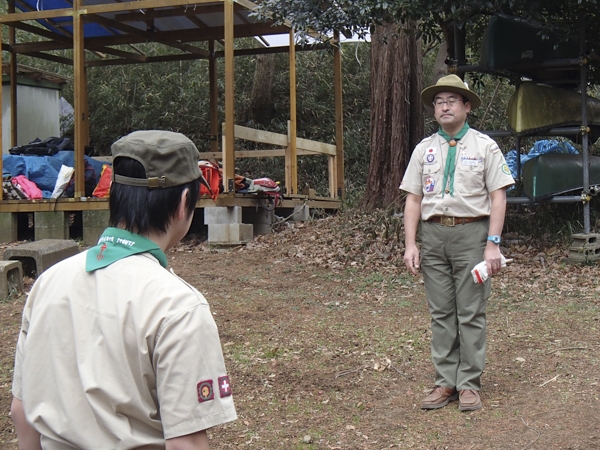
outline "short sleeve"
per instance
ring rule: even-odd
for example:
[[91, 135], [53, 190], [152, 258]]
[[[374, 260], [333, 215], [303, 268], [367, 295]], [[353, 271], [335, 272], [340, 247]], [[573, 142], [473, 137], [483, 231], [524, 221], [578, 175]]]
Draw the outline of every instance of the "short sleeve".
[[237, 417], [232, 397], [231, 382], [226, 371], [217, 328], [208, 305], [204, 303], [189, 308], [167, 322], [157, 339], [152, 361], [156, 371], [157, 395], [165, 438], [169, 439], [200, 431], [233, 420]]
[[515, 181], [512, 176], [510, 170], [502, 153], [495, 141], [490, 147], [486, 159], [486, 186], [488, 191], [490, 192], [513, 185]]
[[28, 308], [28, 303], [27, 303], [23, 312], [22, 324], [17, 343], [15, 355], [14, 374], [13, 373], [12, 395], [22, 401], [22, 367], [23, 361], [28, 329], [29, 329]]
[[410, 193], [420, 196], [423, 196], [422, 178], [423, 172], [423, 168], [420, 155], [419, 146], [413, 151], [413, 152], [399, 188]]

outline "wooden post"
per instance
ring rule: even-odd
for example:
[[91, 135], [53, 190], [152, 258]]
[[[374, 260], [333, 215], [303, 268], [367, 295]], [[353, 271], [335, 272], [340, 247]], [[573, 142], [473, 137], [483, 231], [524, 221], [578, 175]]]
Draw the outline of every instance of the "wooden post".
[[[16, 42], [16, 32], [14, 26], [9, 26], [9, 43], [11, 47], [9, 71], [10, 77], [10, 98], [11, 112], [10, 116], [11, 124], [10, 131], [11, 129], [11, 147], [18, 145], [18, 126], [17, 122], [18, 116], [17, 105], [18, 101], [17, 96], [17, 91], [18, 81], [17, 76], [18, 72], [17, 67], [18, 62], [16, 53], [12, 50]], [[15, 13], [15, 2], [10, 0], [8, 7], [8, 13]]]
[[[85, 66], [85, 60], [84, 65], [82, 73], [83, 74], [82, 83], [83, 87], [82, 91], [83, 99], [82, 98], [84, 115], [85, 119], [83, 123], [83, 129], [84, 137], [83, 139], [84, 143], [84, 147], [90, 144], [90, 133], [89, 110], [88, 83], [87, 70]], [[85, 154], [85, 147], [84, 152]]]
[[84, 157], [84, 151], [86, 135], [87, 118], [86, 114], [85, 85], [85, 60], [84, 37], [83, 23], [81, 15], [81, 8], [83, 5], [83, 0], [75, 0], [73, 4], [73, 34], [74, 50], [73, 54], [74, 74], [74, 133], [75, 137], [74, 166], [75, 190], [74, 195], [75, 199], [85, 196], [84, 182], [85, 180]]
[[[3, 108], [2, 106], [3, 102], [2, 95], [3, 88], [2, 87], [2, 70], [1, 72], [2, 64], [2, 53], [1, 49], [2, 47], [2, 38], [3, 28], [4, 27], [0, 26], [0, 173], [3, 173], [3, 160], [2, 158], [4, 150], [3, 147], [3, 134], [2, 132], [3, 126], [2, 126], [4, 118], [2, 112]], [[0, 202], [3, 198], [3, 189], [0, 189]]]
[[342, 70], [341, 43], [339, 37], [339, 32], [335, 32], [334, 36], [335, 42], [333, 57], [334, 57], [334, 89], [336, 138], [336, 156], [330, 159], [330, 165], [333, 165], [333, 171], [330, 166], [330, 196], [332, 198], [338, 197], [343, 198], [344, 194], [344, 161], [343, 138], [344, 129], [343, 118], [342, 79], [343, 79]]
[[286, 150], [285, 163], [285, 181], [287, 194], [298, 194], [297, 164], [297, 143], [296, 100], [296, 64], [295, 41], [295, 31], [291, 29], [289, 35], [289, 65], [290, 97], [290, 119], [288, 125], [288, 145]]
[[225, 137], [223, 153], [223, 177], [224, 191], [234, 193], [235, 189], [234, 177], [235, 173], [234, 134], [235, 107], [234, 100], [234, 15], [233, 0], [225, 0], [224, 4], [225, 46]]
[[219, 148], [218, 135], [219, 131], [218, 110], [218, 79], [216, 59], [214, 55], [215, 49], [215, 40], [209, 40], [209, 50], [210, 54], [209, 61], [209, 92], [210, 90], [209, 98], [210, 136], [209, 152], [218, 152]]

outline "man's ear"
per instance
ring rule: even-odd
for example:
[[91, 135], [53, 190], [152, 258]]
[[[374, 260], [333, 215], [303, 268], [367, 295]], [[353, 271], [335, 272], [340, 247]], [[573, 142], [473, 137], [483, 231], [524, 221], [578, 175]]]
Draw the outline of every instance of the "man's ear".
[[178, 207], [176, 213], [176, 217], [180, 220], [186, 220], [188, 217], [187, 210], [186, 206], [188, 197], [190, 194], [188, 187], [182, 192], [180, 199]]

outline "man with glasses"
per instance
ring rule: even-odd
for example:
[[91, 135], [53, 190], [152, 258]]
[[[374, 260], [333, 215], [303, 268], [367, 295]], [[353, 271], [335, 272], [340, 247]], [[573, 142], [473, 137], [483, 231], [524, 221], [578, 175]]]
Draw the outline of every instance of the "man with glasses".
[[[424, 280], [428, 306], [431, 316], [431, 351], [436, 374], [434, 388], [422, 402], [422, 409], [438, 409], [457, 399], [461, 412], [481, 409], [481, 377], [485, 361], [486, 335], [486, 302], [491, 290], [490, 278], [485, 283], [475, 284], [470, 272], [483, 259], [491, 276], [501, 269], [500, 244], [506, 206], [506, 189], [515, 182], [496, 142], [487, 136], [472, 129], [467, 122], [467, 114], [482, 103], [480, 99], [457, 75], [448, 75], [423, 91], [421, 97], [427, 106], [433, 105], [435, 118], [439, 125], [438, 132], [419, 143], [413, 153], [400, 187], [407, 192], [404, 220], [405, 226], [405, 264], [413, 275], [421, 268]], [[417, 246], [417, 231], [420, 227], [421, 252]]]

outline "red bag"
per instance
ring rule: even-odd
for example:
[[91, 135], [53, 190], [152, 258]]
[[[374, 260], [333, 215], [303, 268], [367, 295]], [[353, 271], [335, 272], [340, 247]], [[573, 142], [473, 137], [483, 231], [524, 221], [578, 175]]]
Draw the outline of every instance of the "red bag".
[[92, 193], [92, 197], [105, 198], [109, 196], [111, 181], [112, 167], [107, 164], [102, 165], [102, 170], [98, 184]]
[[218, 165], [208, 161], [199, 161], [198, 164], [205, 182], [201, 179], [200, 192], [200, 196], [204, 195], [208, 195], [214, 200], [216, 200], [221, 190], [222, 178]]

